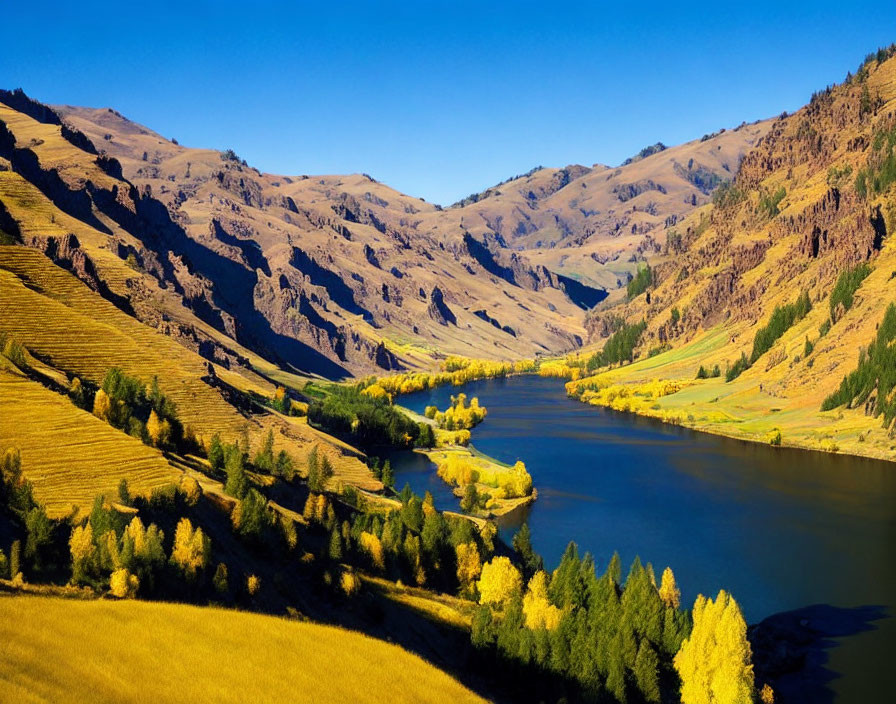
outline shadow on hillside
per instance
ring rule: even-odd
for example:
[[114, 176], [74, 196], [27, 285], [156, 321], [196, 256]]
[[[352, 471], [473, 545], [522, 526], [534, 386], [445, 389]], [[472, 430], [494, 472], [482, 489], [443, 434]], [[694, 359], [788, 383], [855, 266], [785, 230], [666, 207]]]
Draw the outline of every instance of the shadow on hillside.
[[828, 667], [829, 651], [840, 644], [837, 639], [876, 629], [874, 622], [890, 616], [886, 607], [871, 605], [849, 608], [844, 608], [826, 604], [818, 604], [773, 615], [748, 629], [748, 636], [752, 646], [757, 686], [767, 682], [774, 688], [777, 702], [781, 704], [833, 704], [836, 695], [828, 685], [841, 675]]
[[222, 255], [191, 238], [181, 226], [173, 220], [164, 204], [147, 194], [135, 198], [136, 212], [131, 212], [108, 193], [94, 191], [94, 202], [101, 211], [139, 239], [150, 250], [158, 254], [166, 283], [179, 288], [172, 263], [165, 254], [172, 253], [182, 258], [191, 272], [199, 274], [212, 283], [210, 294], [217, 310], [212, 307], [201, 294], [190, 297], [183, 291], [185, 301], [199, 317], [220, 330], [226, 330], [220, 312], [233, 316], [237, 341], [264, 354], [269, 358], [304, 372], [332, 379], [342, 379], [349, 374], [346, 369], [307, 344], [275, 331], [270, 322], [254, 305], [258, 278], [256, 270]]

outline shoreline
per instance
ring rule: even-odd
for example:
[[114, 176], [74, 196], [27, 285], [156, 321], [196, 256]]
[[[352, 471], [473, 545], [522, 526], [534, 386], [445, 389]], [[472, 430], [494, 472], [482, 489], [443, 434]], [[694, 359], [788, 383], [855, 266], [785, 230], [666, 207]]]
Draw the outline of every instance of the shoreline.
[[[789, 449], [877, 461], [884, 461], [896, 465], [896, 450], [880, 451], [873, 447], [857, 448], [851, 445], [848, 450], [843, 448], [827, 449], [821, 446], [818, 440], [813, 441], [807, 438], [788, 436], [783, 432], [789, 429], [785, 422], [774, 427], [782, 431], [781, 443], [777, 444], [769, 443], [762, 432], [739, 431], [725, 426], [761, 421], [774, 417], [772, 414], [758, 415], [756, 417], [729, 421], [726, 425], [718, 424], [703, 424], [697, 421], [680, 420], [662, 417], [661, 412], [651, 412], [651, 409], [624, 409], [614, 408], [612, 404], [585, 401], [574, 395], [567, 394], [567, 398], [587, 406], [596, 406], [623, 415], [628, 415], [651, 419], [660, 423], [685, 428], [692, 431], [710, 434], [746, 443]], [[667, 410], [679, 410], [684, 413], [687, 406], [669, 406]]]

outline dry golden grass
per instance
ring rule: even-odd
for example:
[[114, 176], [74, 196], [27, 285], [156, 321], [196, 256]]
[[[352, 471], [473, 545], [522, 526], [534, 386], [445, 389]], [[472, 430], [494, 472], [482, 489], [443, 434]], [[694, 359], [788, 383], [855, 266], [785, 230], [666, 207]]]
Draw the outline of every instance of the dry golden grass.
[[26, 478], [33, 483], [36, 499], [45, 504], [50, 516], [60, 516], [68, 513], [72, 506], [89, 507], [97, 494], [115, 496], [119, 480], [125, 477], [134, 493], [147, 493], [153, 488], [175, 481], [181, 474], [168, 464], [160, 452], [117, 430], [90, 414], [79, 409], [67, 399], [35, 382], [0, 368], [0, 451], [13, 447], [20, 449]]
[[0, 700], [25, 704], [44, 702], [149, 702], [161, 704], [187, 701], [200, 703], [255, 702], [383, 702], [483, 702], [442, 671], [398, 647], [354, 632], [315, 624], [294, 622], [268, 616], [206, 607], [130, 601], [74, 601], [41, 597], [0, 597]]
[[439, 594], [432, 591], [402, 585], [383, 578], [366, 575], [362, 575], [362, 579], [367, 585], [372, 587], [391, 600], [409, 607], [433, 621], [469, 630], [477, 606], [476, 602], [445, 594]]
[[236, 437], [246, 421], [215, 389], [200, 380], [207, 373], [204, 360], [166, 336], [138, 322], [95, 293], [71, 274], [56, 266], [39, 252], [20, 247], [0, 247], [0, 318], [3, 331], [11, 334], [31, 351], [57, 368], [79, 375], [84, 380], [99, 384], [110, 367], [116, 366], [133, 376], [148, 381], [157, 375], [163, 392], [174, 400], [184, 423], [208, 433], [220, 432], [227, 437]]
[[104, 188], [113, 186], [117, 181], [109, 176], [99, 168], [94, 159], [83, 159], [84, 153], [63, 137], [60, 126], [38, 122], [26, 114], [14, 110], [0, 102], [0, 117], [16, 137], [17, 145], [31, 149], [37, 155], [43, 169], [56, 169], [64, 181], [73, 188], [83, 187], [88, 179], [97, 185]]

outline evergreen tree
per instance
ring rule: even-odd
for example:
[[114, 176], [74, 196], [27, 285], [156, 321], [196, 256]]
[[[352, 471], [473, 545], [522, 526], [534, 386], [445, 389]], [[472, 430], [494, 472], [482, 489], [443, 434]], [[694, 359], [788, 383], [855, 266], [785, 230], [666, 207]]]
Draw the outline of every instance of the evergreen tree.
[[229, 591], [228, 572], [226, 564], [222, 562], [218, 564], [213, 579], [213, 585], [217, 593], [223, 596]]
[[496, 628], [491, 609], [487, 606], [480, 606], [474, 613], [471, 630], [471, 639], [474, 646], [479, 649], [483, 649], [491, 647], [495, 643], [496, 637]]
[[38, 574], [46, 572], [50, 568], [51, 552], [53, 537], [53, 526], [42, 506], [37, 506], [28, 511], [25, 517], [25, 524], [27, 532], [24, 554], [32, 570]]
[[21, 559], [21, 540], [14, 540], [11, 546], [9, 562], [10, 578], [15, 579], [17, 575], [22, 572]]
[[519, 554], [523, 567], [524, 578], [529, 579], [537, 572], [544, 569], [544, 565], [542, 557], [535, 552], [531, 542], [531, 534], [527, 523], [524, 523], [519, 530], [514, 536], [512, 541], [512, 545], [515, 551]]
[[343, 549], [342, 538], [339, 530], [335, 528], [331, 530], [328, 551], [329, 558], [334, 561], [340, 561], [343, 557]]
[[225, 462], [225, 470], [227, 477], [224, 489], [227, 494], [236, 498], [241, 499], [245, 496], [249, 486], [249, 481], [245, 469], [243, 453], [237, 448], [234, 445], [227, 454]]
[[119, 502], [124, 506], [131, 506], [132, 502], [128, 482], [126, 478], [122, 478], [119, 483], [118, 488], [118, 494]]
[[659, 658], [646, 639], [641, 641], [633, 671], [636, 684], [646, 702], [655, 703], [660, 702], [659, 667]]
[[275, 467], [274, 444], [273, 430], [270, 428], [265, 436], [261, 449], [256, 454], [254, 458], [253, 463], [258, 470], [265, 472], [273, 473]]
[[224, 468], [225, 460], [224, 449], [219, 434], [215, 433], [211, 439], [207, 455], [211, 467], [214, 472], [222, 471]]
[[385, 486], [390, 488], [394, 487], [395, 481], [394, 472], [392, 468], [389, 460], [386, 460], [383, 466], [382, 473], [382, 481]]
[[608, 565], [607, 571], [606, 573], [615, 584], [619, 585], [621, 582], [621, 561], [618, 552], [615, 551]]

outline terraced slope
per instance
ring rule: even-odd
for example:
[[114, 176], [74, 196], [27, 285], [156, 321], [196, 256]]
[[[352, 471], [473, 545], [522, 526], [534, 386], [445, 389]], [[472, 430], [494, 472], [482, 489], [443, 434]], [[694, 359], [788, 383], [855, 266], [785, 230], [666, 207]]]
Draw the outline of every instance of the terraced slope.
[[238, 611], [173, 604], [127, 601], [76, 601], [44, 597], [0, 597], [0, 700], [20, 703], [153, 701], [158, 703], [191, 701], [224, 702], [367, 702], [371, 704], [391, 702], [471, 703], [484, 701], [441, 671], [396, 646], [351, 631]]
[[[330, 439], [296, 419], [283, 419], [271, 413], [247, 413], [233, 406], [228, 399], [228, 380], [236, 376], [212, 365], [166, 335], [141, 324], [35, 250], [17, 246], [0, 246], [0, 329], [26, 346], [39, 359], [71, 376], [98, 384], [113, 365], [147, 382], [157, 375], [161, 390], [176, 403], [182, 423], [193, 428], [200, 439], [209, 439], [215, 432], [232, 442], [247, 432], [254, 447], [270, 427], [275, 430], [276, 444], [302, 461], [317, 442], [331, 449], [338, 479], [372, 490], [381, 487], [354, 453], [346, 453]], [[38, 449], [65, 457], [70, 443], [40, 444], [39, 438], [53, 430], [39, 413], [28, 410], [27, 426], [13, 431], [35, 440]], [[114, 475], [116, 484], [127, 464], [120, 466], [109, 455], [108, 462], [99, 462], [95, 470], [103, 475]], [[79, 441], [73, 439], [73, 452], [77, 455]], [[16, 404], [16, 396], [11, 396], [8, 403]], [[47, 458], [41, 453], [41, 463]]]
[[75, 406], [64, 397], [10, 370], [0, 369], [0, 449], [15, 447], [20, 450], [27, 478], [32, 482], [37, 500], [44, 504], [50, 516], [57, 517], [68, 514], [72, 506], [89, 507], [97, 495], [115, 496], [119, 481], [126, 477], [133, 492], [148, 494], [152, 489], [176, 481], [180, 475], [165, 459], [159, 451], [120, 431]]

